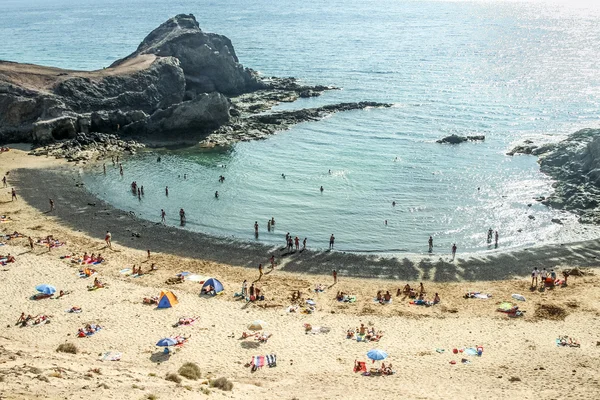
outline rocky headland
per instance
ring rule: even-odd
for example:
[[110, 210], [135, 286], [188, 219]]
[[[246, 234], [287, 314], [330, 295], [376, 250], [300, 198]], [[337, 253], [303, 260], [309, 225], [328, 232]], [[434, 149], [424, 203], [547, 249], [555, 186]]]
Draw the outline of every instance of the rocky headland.
[[540, 170], [557, 181], [553, 185], [555, 189], [554, 193], [546, 198], [538, 198], [537, 200], [553, 208], [562, 209], [578, 213], [580, 222], [596, 224], [600, 223], [600, 211], [598, 207], [600, 203], [600, 129], [585, 129], [574, 133], [564, 140], [557, 143], [538, 145], [530, 141], [516, 147], [507, 154], [530, 154], [539, 156]]
[[[202, 144], [206, 146], [225, 145], [237, 141], [263, 138], [297, 123], [318, 119], [333, 112], [390, 105], [370, 102], [335, 104], [318, 108], [268, 114], [263, 114], [279, 102], [290, 102], [302, 97], [314, 97], [334, 87], [301, 85], [295, 78], [263, 78], [255, 71], [240, 64], [231, 41], [225, 36], [203, 32], [193, 15], [180, 14], [170, 19], [151, 32], [142, 42], [135, 52], [104, 69], [90, 72], [66, 70], [49, 67], [0, 61], [0, 143], [25, 142], [41, 145], [67, 139], [74, 144], [78, 134], [102, 133], [143, 142]], [[57, 145], [48, 150], [55, 153]]]

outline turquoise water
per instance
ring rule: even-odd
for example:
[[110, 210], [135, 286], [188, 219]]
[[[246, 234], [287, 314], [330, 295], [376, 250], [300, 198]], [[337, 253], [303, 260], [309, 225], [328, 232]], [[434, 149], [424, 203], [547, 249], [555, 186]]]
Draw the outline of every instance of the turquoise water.
[[[148, 32], [169, 17], [181, 12], [194, 13], [203, 29], [231, 37], [241, 62], [267, 75], [295, 76], [309, 83], [336, 85], [344, 89], [279, 107], [284, 108], [310, 107], [328, 103], [365, 100], [391, 102], [395, 107], [336, 114], [322, 121], [302, 124], [263, 141], [238, 144], [227, 150], [162, 152], [162, 163], [156, 163], [156, 155], [141, 155], [126, 161], [124, 179], [109, 166], [106, 178], [97, 169], [85, 173], [87, 188], [118, 207], [134, 211], [151, 220], [160, 221], [160, 209], [165, 208], [170, 224], [177, 224], [177, 212], [182, 206], [189, 217], [185, 228], [252, 241], [254, 220], [261, 225], [260, 241], [282, 244], [285, 233], [308, 238], [309, 247], [327, 247], [329, 235], [334, 232], [338, 250], [391, 253], [427, 251], [427, 237], [432, 234], [437, 251], [446, 252], [454, 242], [461, 251], [488, 250], [484, 235], [489, 227], [499, 230], [501, 248], [527, 245], [556, 238], [562, 228], [549, 220], [564, 215], [536, 204], [532, 197], [551, 194], [551, 181], [539, 173], [535, 158], [504, 156], [513, 143], [528, 138], [555, 140], [582, 127], [597, 127], [600, 108], [600, 8], [592, 4], [548, 1], [496, 2], [478, 1], [464, 2], [332, 0], [324, 4], [296, 1], [137, 1], [8, 1], [0, 17], [0, 58], [77, 69], [98, 69], [133, 51]], [[486, 142], [448, 146], [436, 144], [435, 139], [454, 133], [461, 135], [486, 134]], [[130, 195], [129, 186], [134, 179], [146, 188], [142, 202]], [[266, 233], [266, 220], [275, 217], [277, 231]], [[169, 185], [171, 195], [165, 199], [164, 187]], [[219, 174], [226, 177], [225, 183], [218, 183]]]

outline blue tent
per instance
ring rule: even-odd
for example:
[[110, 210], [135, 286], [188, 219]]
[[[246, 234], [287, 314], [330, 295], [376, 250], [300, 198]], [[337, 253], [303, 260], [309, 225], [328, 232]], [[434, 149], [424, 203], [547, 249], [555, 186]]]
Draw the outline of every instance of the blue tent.
[[167, 291], [168, 292], [161, 292], [158, 305], [157, 304], [157, 308], [169, 308], [173, 306], [178, 303], [178, 301], [175, 295], [171, 292]]
[[216, 294], [224, 290], [222, 283], [215, 278], [208, 278], [204, 283], [202, 287], [202, 289], [206, 289], [210, 285], [213, 289], [215, 294]]

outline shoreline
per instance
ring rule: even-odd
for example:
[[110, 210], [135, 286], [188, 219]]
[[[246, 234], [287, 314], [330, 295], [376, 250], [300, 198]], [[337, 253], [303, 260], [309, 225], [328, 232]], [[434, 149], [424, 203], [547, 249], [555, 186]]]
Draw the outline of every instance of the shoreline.
[[490, 253], [458, 253], [456, 261], [452, 262], [449, 254], [439, 254], [425, 255], [409, 253], [394, 257], [386, 257], [374, 254], [306, 250], [298, 253], [286, 254], [281, 247], [216, 237], [140, 219], [128, 212], [120, 210], [101, 200], [84, 188], [76, 165], [56, 168], [34, 169], [19, 169], [12, 172], [8, 181], [18, 188], [18, 193], [32, 206], [42, 212], [49, 211], [48, 198], [53, 198], [57, 206], [52, 215], [71, 229], [85, 233], [101, 240], [107, 230], [111, 231], [115, 244], [143, 251], [147, 249], [179, 256], [256, 269], [261, 262], [265, 267], [271, 254], [275, 254], [281, 270], [288, 272], [329, 275], [334, 268], [341, 276], [395, 280], [448, 282], [501, 280], [527, 276], [534, 267], [541, 269], [563, 265], [575, 267], [593, 267], [600, 263], [600, 239], [562, 244], [550, 244]]

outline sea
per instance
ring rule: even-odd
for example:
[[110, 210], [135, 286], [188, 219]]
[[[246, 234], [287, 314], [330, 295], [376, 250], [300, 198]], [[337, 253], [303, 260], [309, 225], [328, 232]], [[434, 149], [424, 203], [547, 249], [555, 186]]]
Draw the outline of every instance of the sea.
[[[575, 215], [548, 208], [533, 199], [551, 194], [553, 181], [539, 171], [536, 156], [506, 156], [511, 147], [526, 140], [553, 143], [582, 128], [598, 128], [600, 109], [600, 1], [443, 1], [357, 0], [301, 1], [237, 0], [2, 0], [0, 18], [0, 59], [82, 70], [100, 69], [133, 52], [148, 33], [171, 16], [181, 13], [194, 13], [203, 31], [220, 33], [231, 39], [241, 63], [267, 76], [295, 77], [307, 84], [333, 85], [340, 88], [317, 97], [279, 105], [276, 110], [312, 107], [341, 102], [367, 101], [390, 102], [394, 106], [339, 113], [319, 121], [302, 123], [265, 140], [239, 143], [224, 149], [156, 149], [123, 159], [124, 177], [108, 160], [106, 176], [100, 165], [81, 170], [87, 189], [111, 204], [157, 223], [164, 208], [168, 225], [179, 225], [179, 209], [184, 207], [188, 221], [183, 229], [247, 241], [284, 245], [286, 233], [307, 240], [308, 248], [325, 249], [334, 233], [336, 251], [383, 254], [427, 253], [429, 235], [434, 239], [434, 253], [449, 253], [454, 242], [460, 252], [489, 253], [534, 245], [595, 237], [597, 230], [578, 224]], [[450, 145], [438, 144], [435, 140], [450, 135], [485, 135], [485, 141]], [[132, 180], [145, 187], [141, 201], [129, 191]], [[498, 247], [486, 240], [489, 228], [499, 233]], [[275, 218], [275, 229], [267, 232], [267, 220]], [[259, 222], [259, 238], [254, 237], [254, 222]]]

